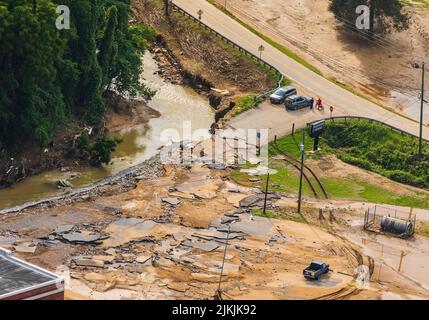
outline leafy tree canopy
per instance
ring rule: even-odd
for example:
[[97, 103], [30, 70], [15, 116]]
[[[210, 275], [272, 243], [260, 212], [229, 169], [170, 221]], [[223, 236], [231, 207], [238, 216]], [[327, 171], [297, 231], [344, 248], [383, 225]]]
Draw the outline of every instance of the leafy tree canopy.
[[[4, 154], [4, 150], [11, 150], [22, 142], [30, 139], [42, 147], [48, 144], [56, 127], [71, 118], [81, 118], [92, 125], [99, 126], [106, 110], [102, 97], [105, 90], [114, 89], [123, 94], [128, 92], [131, 96], [141, 94], [149, 100], [154, 93], [141, 83], [140, 78], [143, 66], [141, 56], [147, 48], [148, 42], [154, 39], [155, 33], [149, 26], [137, 24], [130, 26], [131, 6], [130, 0], [0, 0], [0, 154]], [[71, 30], [57, 30], [56, 25], [57, 15], [56, 10], [58, 5], [65, 5], [70, 8]]]
[[370, 27], [367, 31], [371, 36], [375, 33], [388, 33], [394, 30], [399, 31], [406, 30], [409, 26], [410, 18], [408, 14], [404, 13], [403, 8], [404, 6], [403, 1], [399, 0], [331, 0], [330, 9], [335, 15], [337, 19], [349, 29], [352, 28], [357, 30], [356, 23], [360, 13], [356, 13], [357, 6], [366, 5], [369, 9], [369, 17]]

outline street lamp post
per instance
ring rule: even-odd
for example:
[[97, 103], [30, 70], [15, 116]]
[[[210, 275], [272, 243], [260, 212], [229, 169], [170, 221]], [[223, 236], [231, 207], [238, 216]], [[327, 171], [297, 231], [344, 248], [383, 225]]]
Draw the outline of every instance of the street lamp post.
[[424, 107], [424, 101], [425, 103], [424, 95], [425, 87], [424, 89], [425, 81], [425, 62], [423, 62], [422, 65], [422, 80], [421, 99], [421, 103], [420, 118], [419, 137], [419, 142], [418, 159], [420, 162], [423, 158], [422, 150], [423, 142], [423, 127]]
[[305, 146], [304, 147], [305, 132], [303, 132], [302, 144], [300, 145], [301, 157], [300, 177], [299, 189], [298, 202], [298, 213], [301, 213], [302, 197], [302, 190], [303, 178], [304, 164]]
[[265, 216], [266, 212], [267, 199], [269, 183], [270, 174], [268, 171], [267, 176], [266, 185], [264, 201], [263, 216]]

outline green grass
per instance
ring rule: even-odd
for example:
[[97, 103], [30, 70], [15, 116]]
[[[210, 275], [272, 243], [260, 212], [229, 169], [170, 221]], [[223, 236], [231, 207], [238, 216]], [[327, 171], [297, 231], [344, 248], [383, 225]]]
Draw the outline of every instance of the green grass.
[[360, 201], [360, 200], [368, 202], [418, 208], [429, 209], [429, 196], [424, 193], [418, 193], [414, 196], [399, 195], [381, 186], [375, 185], [362, 180], [341, 179], [337, 178], [331, 178], [327, 179], [321, 179], [321, 181], [330, 197], [330, 198], [337, 199], [353, 200]]
[[265, 214], [262, 209], [256, 209], [251, 212], [253, 216], [258, 216], [273, 219], [279, 219], [292, 221], [300, 223], [306, 223], [306, 221], [301, 215], [293, 214], [288, 213], [283, 211], [276, 211], [266, 210]]
[[426, 9], [429, 9], [429, 0], [403, 0], [402, 2], [407, 5], [415, 7], [414, 6], [422, 7]]
[[[370, 183], [363, 180], [342, 178], [322, 178], [321, 181], [326, 191], [331, 199], [338, 200], [365, 201], [365, 202], [385, 204], [426, 209], [429, 209], [429, 194], [417, 192], [414, 196], [403, 195], [399, 195], [381, 186]], [[274, 165], [275, 159], [270, 166], [279, 172], [270, 176], [269, 190], [289, 193], [294, 194], [298, 194], [299, 186], [299, 176], [298, 171], [294, 169], [282, 168], [278, 165]], [[259, 186], [264, 191], [265, 187], [266, 176], [260, 176], [260, 183], [253, 183], [249, 181], [250, 176], [237, 170], [232, 171], [230, 178], [237, 183], [249, 187]], [[306, 197], [313, 197], [311, 190], [305, 180], [303, 180], [303, 195]], [[273, 187], [272, 184], [280, 186]]]
[[[425, 192], [416, 192], [405, 195], [398, 194], [380, 185], [368, 182], [358, 178], [321, 178], [321, 181], [326, 191], [331, 199], [361, 201], [419, 208], [429, 209], [429, 194]], [[272, 158], [277, 153], [272, 143], [269, 150], [271, 158], [270, 161], [270, 167], [278, 171], [277, 174], [270, 175], [269, 190], [298, 194], [299, 186], [299, 176], [298, 171], [281, 160], [277, 160]], [[302, 130], [298, 130], [295, 136], [289, 135], [277, 139], [277, 148], [296, 158], [300, 157], [299, 145], [302, 138]], [[260, 182], [254, 183], [249, 181], [250, 176], [237, 170], [232, 171], [231, 177], [235, 182], [249, 187], [256, 186], [262, 189], [265, 189], [266, 176], [260, 177]], [[303, 183], [303, 194], [307, 197], [313, 197], [311, 190], [304, 178]], [[313, 140], [309, 137], [308, 132], [305, 132], [306, 148], [306, 152], [312, 149]], [[324, 150], [319, 157], [325, 154], [330, 154], [336, 151], [326, 146], [322, 146]], [[397, 134], [389, 129], [389, 133], [382, 133], [383, 137], [392, 134]], [[378, 136], [371, 132], [371, 136]], [[313, 182], [313, 178], [309, 178]], [[318, 186], [314, 183], [314, 187]], [[321, 194], [318, 189], [316, 191]]]
[[328, 122], [326, 130], [322, 137], [322, 146], [325, 150], [330, 151], [335, 154], [343, 161], [380, 174], [398, 182], [403, 183], [422, 188], [429, 188], [429, 146], [424, 142], [423, 151], [423, 157], [422, 161], [417, 161], [418, 142], [418, 138], [402, 134], [391, 129], [383, 125], [373, 122], [361, 120], [349, 120], [343, 121]]
[[256, 95], [248, 95], [250, 96], [245, 96], [237, 98], [236, 101], [236, 105], [230, 113], [228, 114], [228, 118], [236, 116], [244, 112], [252, 109], [258, 106], [262, 101], [261, 99], [256, 99]]
[[276, 144], [270, 142], [269, 151], [269, 155], [273, 155], [277, 154], [276, 148], [277, 148], [286, 153], [296, 158], [300, 158], [300, 146], [302, 142], [303, 138], [303, 132], [304, 134], [304, 143], [306, 152], [312, 150], [313, 146], [313, 141], [310, 137], [307, 130], [298, 129], [300, 130], [296, 130], [294, 135], [289, 135], [278, 138]]

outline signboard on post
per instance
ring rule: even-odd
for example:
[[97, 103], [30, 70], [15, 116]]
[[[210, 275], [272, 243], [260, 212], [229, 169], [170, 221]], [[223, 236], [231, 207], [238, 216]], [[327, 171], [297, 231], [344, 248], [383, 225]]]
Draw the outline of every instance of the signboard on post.
[[260, 54], [260, 59], [262, 59], [262, 54], [264, 50], [265, 52], [265, 48], [262, 44], [261, 46], [259, 46], [258, 50]]
[[202, 16], [204, 12], [200, 9], [197, 13], [198, 15], [198, 19], [201, 20], [202, 20]]

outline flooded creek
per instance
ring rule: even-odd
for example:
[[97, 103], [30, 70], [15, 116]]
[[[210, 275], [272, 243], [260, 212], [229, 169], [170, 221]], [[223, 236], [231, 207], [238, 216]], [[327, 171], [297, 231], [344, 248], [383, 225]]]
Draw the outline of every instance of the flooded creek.
[[112, 163], [101, 168], [87, 167], [78, 168], [70, 172], [61, 172], [59, 169], [45, 172], [38, 175], [29, 177], [9, 188], [0, 190], [0, 209], [3, 209], [67, 192], [67, 190], [57, 190], [56, 182], [60, 180], [70, 180], [74, 188], [78, 188], [88, 186], [102, 179], [116, 174], [153, 156], [164, 143], [160, 138], [163, 131], [169, 129], [174, 129], [181, 133], [184, 121], [191, 121], [193, 130], [210, 127], [214, 120], [214, 112], [210, 106], [207, 98], [198, 94], [189, 88], [165, 82], [157, 73], [159, 67], [148, 52], [144, 57], [144, 69], [143, 78], [147, 86], [157, 91], [157, 95], [147, 104], [152, 108], [160, 112], [161, 116], [150, 120], [147, 124], [136, 125], [117, 132], [111, 135], [121, 138], [123, 141], [112, 155]]

